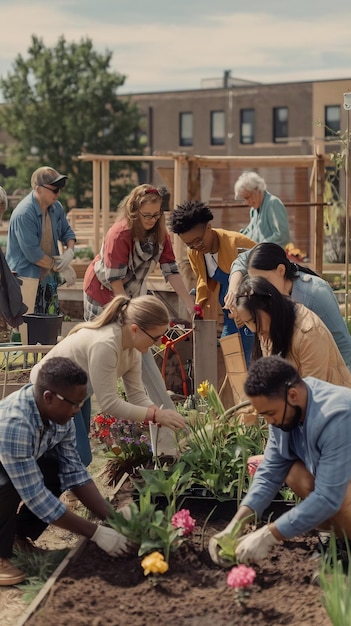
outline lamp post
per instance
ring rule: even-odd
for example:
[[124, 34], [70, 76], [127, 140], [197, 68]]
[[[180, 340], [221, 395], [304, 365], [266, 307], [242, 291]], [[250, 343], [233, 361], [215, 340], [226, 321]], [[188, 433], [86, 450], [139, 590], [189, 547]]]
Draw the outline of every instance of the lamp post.
[[350, 191], [350, 141], [349, 118], [351, 107], [351, 93], [343, 93], [344, 100], [343, 105], [345, 110], [347, 111], [347, 127], [346, 148], [345, 171], [345, 181], [346, 185], [345, 192], [346, 217], [345, 228], [345, 319], [347, 325], [348, 323], [348, 315], [349, 293], [349, 257], [350, 217], [350, 199], [349, 195]]

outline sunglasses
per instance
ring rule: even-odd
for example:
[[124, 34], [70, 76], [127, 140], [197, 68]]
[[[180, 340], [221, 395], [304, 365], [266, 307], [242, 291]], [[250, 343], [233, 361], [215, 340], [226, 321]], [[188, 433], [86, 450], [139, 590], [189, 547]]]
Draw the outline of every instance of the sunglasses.
[[54, 187], [56, 188], [51, 188], [43, 184], [41, 185], [39, 185], [39, 186], [44, 188], [50, 191], [56, 195], [57, 194], [61, 191], [61, 188]]
[[62, 401], [64, 401], [71, 405], [74, 409], [80, 408], [83, 406], [86, 400], [86, 398], [83, 400], [79, 402], [74, 402], [58, 393], [53, 391], [53, 390], [48, 389], [47, 391], [49, 391], [57, 398]]

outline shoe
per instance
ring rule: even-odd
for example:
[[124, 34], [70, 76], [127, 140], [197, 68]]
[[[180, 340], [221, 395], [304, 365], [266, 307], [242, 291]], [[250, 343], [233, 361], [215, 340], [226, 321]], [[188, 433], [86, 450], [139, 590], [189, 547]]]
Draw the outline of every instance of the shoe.
[[30, 553], [38, 553], [43, 552], [43, 549], [38, 547], [34, 543], [31, 539], [26, 537], [22, 537], [18, 535], [15, 535], [13, 545], [13, 549], [21, 552]]
[[20, 570], [13, 565], [10, 561], [6, 559], [0, 558], [0, 586], [14, 585], [18, 584], [22, 582], [26, 579], [26, 575]]

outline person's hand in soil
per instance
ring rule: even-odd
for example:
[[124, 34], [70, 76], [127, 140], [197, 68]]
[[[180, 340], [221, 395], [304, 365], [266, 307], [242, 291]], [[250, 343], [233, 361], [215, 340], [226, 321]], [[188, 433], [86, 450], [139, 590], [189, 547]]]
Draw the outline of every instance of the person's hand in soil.
[[240, 562], [247, 564], [258, 561], [266, 557], [272, 547], [280, 542], [272, 533], [269, 525], [265, 525], [261, 528], [240, 538], [235, 553], [236, 556]]
[[220, 554], [221, 548], [217, 540], [220, 539], [227, 535], [231, 534], [235, 530], [235, 540], [233, 537], [233, 551], [235, 546], [235, 542], [242, 533], [247, 523], [254, 517], [254, 513], [248, 506], [240, 506], [236, 514], [222, 532], [217, 533], [210, 538], [208, 548], [209, 553], [211, 558], [214, 563], [222, 567], [230, 567], [232, 564], [228, 560], [221, 558]]
[[102, 526], [98, 526], [95, 532], [91, 538], [91, 540], [95, 543], [103, 550], [111, 556], [122, 556], [126, 554], [130, 551], [130, 544], [128, 540], [125, 536], [111, 528], [106, 527]]

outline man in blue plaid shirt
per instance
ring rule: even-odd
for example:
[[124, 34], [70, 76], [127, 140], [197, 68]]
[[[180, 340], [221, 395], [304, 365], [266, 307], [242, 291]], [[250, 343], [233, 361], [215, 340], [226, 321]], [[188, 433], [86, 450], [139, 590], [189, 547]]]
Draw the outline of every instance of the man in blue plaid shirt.
[[68, 509], [58, 498], [65, 490], [72, 490], [80, 501], [102, 521], [108, 517], [110, 506], [100, 493], [87, 470], [81, 461], [77, 451], [73, 417], [83, 404], [87, 395], [87, 376], [84, 370], [65, 357], [51, 358], [41, 369], [36, 383], [26, 385], [0, 402], [0, 586], [17, 584], [25, 580], [25, 574], [11, 563], [13, 546], [26, 550], [35, 549], [34, 542], [50, 523], [90, 539], [111, 556], [122, 556], [128, 549], [128, 543], [125, 537], [114, 530], [85, 519]]

